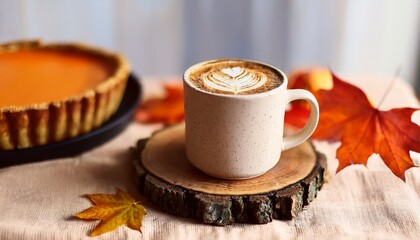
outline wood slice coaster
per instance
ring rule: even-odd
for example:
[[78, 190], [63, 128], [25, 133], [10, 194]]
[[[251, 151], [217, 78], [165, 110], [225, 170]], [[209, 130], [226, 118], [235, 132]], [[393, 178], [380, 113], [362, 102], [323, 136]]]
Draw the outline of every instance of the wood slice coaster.
[[225, 180], [212, 177], [207, 175], [196, 168], [188, 161], [184, 149], [184, 124], [178, 124], [159, 131], [153, 134], [151, 138], [139, 140], [137, 146], [137, 165], [142, 167], [137, 168], [140, 178], [140, 191], [152, 202], [165, 211], [183, 217], [194, 217], [207, 224], [222, 225], [231, 224], [235, 222], [242, 223], [268, 223], [275, 219], [291, 219], [315, 198], [326, 178], [326, 159], [324, 155], [316, 151], [312, 144], [308, 141], [290, 150], [283, 152], [277, 165], [265, 174], [256, 178], [245, 180]]

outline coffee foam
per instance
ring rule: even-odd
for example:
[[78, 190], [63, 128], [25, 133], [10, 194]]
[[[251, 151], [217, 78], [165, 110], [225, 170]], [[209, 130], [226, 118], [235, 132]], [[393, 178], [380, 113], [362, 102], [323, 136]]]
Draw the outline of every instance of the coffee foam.
[[242, 95], [260, 93], [274, 89], [282, 84], [282, 76], [269, 66], [244, 60], [237, 60], [224, 59], [208, 62], [195, 68], [190, 72], [188, 77], [191, 83], [197, 87], [206, 91], [216, 93], [238, 95]]

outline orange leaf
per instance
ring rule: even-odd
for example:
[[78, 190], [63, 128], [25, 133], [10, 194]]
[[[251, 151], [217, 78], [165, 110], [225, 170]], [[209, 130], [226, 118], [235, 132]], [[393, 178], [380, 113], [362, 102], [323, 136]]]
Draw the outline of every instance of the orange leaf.
[[[364, 92], [355, 86], [341, 80], [332, 74], [333, 86], [332, 90], [325, 90], [321, 88], [317, 90], [307, 87], [307, 89], [313, 92], [319, 102], [320, 110], [320, 118], [318, 126], [312, 137], [320, 140], [341, 141], [341, 145], [337, 151], [336, 155], [339, 162], [337, 172], [352, 164], [361, 164], [366, 165], [369, 157], [374, 153], [378, 153], [392, 172], [401, 179], [405, 180], [405, 170], [415, 166], [409, 155], [409, 151], [420, 152], [420, 127], [411, 121], [412, 114], [419, 109], [409, 108], [398, 108], [387, 111], [382, 111], [374, 107], [370, 102]], [[297, 108], [301, 111], [305, 110], [298, 106], [292, 105], [291, 115], [297, 111], [292, 108]], [[290, 115], [288, 120], [291, 124], [296, 116]], [[297, 126], [301, 127], [302, 123], [298, 123]], [[304, 86], [304, 82], [299, 85]], [[304, 79], [301, 81], [309, 81]]]
[[305, 69], [297, 70], [291, 73], [288, 77], [289, 81], [288, 88], [300, 88], [307, 89], [313, 91], [317, 91], [321, 89], [330, 90], [333, 86], [333, 81], [331, 72], [326, 68], [320, 67], [316, 67], [311, 69]]
[[80, 213], [73, 215], [78, 218], [88, 220], [101, 220], [101, 222], [94, 228], [90, 234], [90, 236], [96, 236], [107, 232], [112, 231], [122, 225], [125, 225], [131, 229], [141, 231], [140, 229], [143, 217], [147, 214], [146, 209], [136, 201], [133, 197], [123, 190], [117, 189], [117, 194], [89, 194], [84, 195], [91, 200], [95, 205], [87, 209]]
[[166, 95], [164, 98], [154, 98], [144, 101], [140, 106], [137, 111], [135, 115], [135, 119], [140, 122], [147, 123], [154, 123], [161, 122], [167, 124], [172, 124], [180, 122], [184, 119], [184, 108], [183, 87], [181, 82], [177, 83], [166, 83], [164, 87]]

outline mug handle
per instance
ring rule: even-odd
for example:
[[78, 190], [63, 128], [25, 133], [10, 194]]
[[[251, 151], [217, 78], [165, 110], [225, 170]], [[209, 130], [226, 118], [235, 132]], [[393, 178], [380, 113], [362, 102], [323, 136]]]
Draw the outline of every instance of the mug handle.
[[309, 102], [310, 106], [310, 115], [308, 120], [303, 128], [293, 135], [284, 137], [283, 143], [282, 150], [286, 150], [296, 146], [304, 142], [309, 138], [316, 128], [319, 120], [319, 106], [317, 101], [313, 94], [306, 90], [300, 89], [294, 89], [290, 90], [287, 90], [287, 98], [286, 105], [295, 100], [305, 100]]

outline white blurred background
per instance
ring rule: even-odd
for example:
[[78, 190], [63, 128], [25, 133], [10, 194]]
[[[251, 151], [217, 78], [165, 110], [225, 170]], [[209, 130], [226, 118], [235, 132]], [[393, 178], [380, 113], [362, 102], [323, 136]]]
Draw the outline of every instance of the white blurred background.
[[325, 0], [227, 0], [223, 1], [209, 0], [88, 0], [0, 0], [0, 42], [10, 41], [24, 38], [38, 38], [48, 41], [75, 41], [88, 43], [121, 52], [127, 56], [135, 72], [141, 75], [157, 76], [180, 75], [189, 66], [200, 61], [226, 57], [253, 59], [274, 65], [287, 72], [297, 67], [320, 65], [326, 66], [340, 74], [363, 74], [383, 76], [393, 76], [400, 65], [402, 69], [401, 76], [413, 85], [419, 80], [418, 61], [420, 54], [420, 0], [353, 0], [349, 1]]

